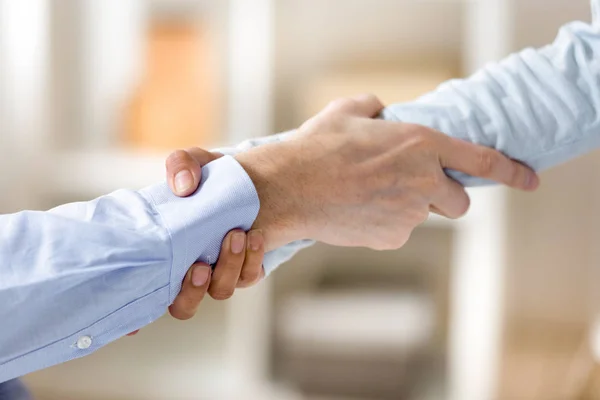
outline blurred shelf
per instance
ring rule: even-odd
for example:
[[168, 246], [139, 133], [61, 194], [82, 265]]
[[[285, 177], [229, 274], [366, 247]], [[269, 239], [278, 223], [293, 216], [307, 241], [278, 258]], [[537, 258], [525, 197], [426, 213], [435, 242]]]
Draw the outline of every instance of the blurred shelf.
[[458, 77], [460, 73], [459, 60], [440, 57], [433, 57], [424, 55], [416, 60], [399, 62], [398, 63], [366, 66], [360, 68], [352, 67], [335, 71], [333, 73], [321, 76], [313, 80], [299, 89], [300, 93], [297, 98], [296, 109], [300, 110], [300, 114], [304, 120], [317, 113], [331, 101], [340, 97], [351, 97], [361, 93], [373, 93], [385, 104], [391, 104], [411, 101], [420, 96], [435, 89], [442, 82]]
[[137, 189], [165, 179], [165, 160], [168, 153], [127, 150], [108, 150], [104, 151], [83, 151], [59, 153], [51, 159], [45, 174], [47, 178], [45, 188], [59, 194], [72, 195], [80, 195], [93, 197], [108, 193], [121, 188]]
[[371, 355], [377, 354], [381, 356], [390, 355], [390, 349], [403, 353], [424, 347], [433, 334], [434, 326], [434, 306], [427, 294], [395, 291], [383, 292], [332, 291], [332, 292], [297, 295], [288, 299], [280, 310], [278, 327], [286, 348], [298, 350], [302, 353], [311, 352], [336, 355], [363, 354], [367, 352]]

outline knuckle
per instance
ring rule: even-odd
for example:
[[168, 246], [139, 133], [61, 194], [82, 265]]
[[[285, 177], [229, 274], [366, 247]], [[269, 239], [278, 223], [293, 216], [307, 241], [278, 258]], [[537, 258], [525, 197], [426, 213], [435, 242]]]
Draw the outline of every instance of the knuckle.
[[445, 180], [446, 179], [442, 172], [436, 172], [438, 171], [431, 173], [428, 179], [429, 189], [432, 191], [436, 191], [441, 187]]
[[356, 100], [349, 98], [339, 98], [330, 102], [327, 109], [335, 113], [343, 113], [355, 108], [357, 104]]
[[339, 123], [340, 119], [336, 113], [324, 112], [312, 118], [307, 121], [300, 127], [300, 131], [307, 134], [316, 134], [335, 131]]
[[488, 149], [483, 149], [479, 152], [477, 161], [478, 165], [477, 168], [479, 173], [484, 177], [490, 176], [494, 168], [495, 162], [496, 160], [495, 153]]
[[338, 108], [342, 108], [348, 105], [350, 99], [346, 98], [338, 98], [331, 101], [330, 102], [328, 106], [330, 108], [334, 109]]
[[241, 275], [240, 280], [242, 282], [245, 284], [251, 284], [258, 281], [260, 279], [261, 273], [259, 270], [255, 270], [247, 271], [244, 270]]
[[209, 290], [209, 293], [213, 299], [218, 300], [226, 300], [232, 297], [234, 293], [234, 289], [232, 288], [217, 288], [213, 290]]
[[184, 148], [184, 153], [186, 153], [186, 155], [190, 155], [197, 154], [205, 156], [210, 156], [211, 154], [211, 152], [207, 150], [200, 147], [195, 146], [193, 147], [189, 147], [185, 149]]
[[432, 171], [432, 172], [426, 174], [420, 181], [420, 187], [417, 193], [419, 193], [425, 198], [431, 198], [439, 191], [443, 184], [444, 178], [441, 172]]
[[376, 102], [380, 102], [379, 98], [375, 95], [372, 93], [369, 92], [361, 94], [361, 98], [367, 101]]
[[190, 160], [189, 154], [184, 150], [179, 149], [173, 152], [166, 158], [165, 164], [167, 169], [176, 169], [187, 164]]
[[245, 256], [243, 252], [241, 254], [237, 255], [231, 254], [228, 259], [224, 262], [222, 267], [220, 267], [224, 270], [235, 271], [241, 271], [243, 267], [244, 259]]
[[403, 126], [406, 135], [414, 139], [416, 143], [429, 144], [433, 140], [432, 136], [427, 128], [423, 126], [411, 123], [405, 122], [404, 121]]
[[202, 299], [203, 298], [199, 298], [192, 293], [188, 293], [186, 296], [182, 296], [178, 305], [183, 310], [185, 310], [193, 314], [200, 303]]
[[515, 162], [510, 162], [509, 165], [510, 165], [509, 180], [508, 184], [514, 186], [520, 185], [525, 183], [526, 179], [527, 173], [524, 166], [516, 164]]
[[436, 145], [434, 138], [429, 132], [421, 127], [408, 124], [408, 126], [406, 129], [406, 142], [412, 151], [418, 152], [422, 154], [428, 155], [435, 149]]
[[357, 100], [362, 101], [367, 103], [376, 104], [382, 106], [381, 100], [375, 95], [373, 93], [367, 92], [368, 93], [363, 93], [357, 96]]
[[184, 307], [181, 307], [181, 305], [176, 303], [177, 304], [175, 304], [169, 308], [169, 312], [173, 318], [180, 320], [188, 320], [192, 318], [195, 314], [195, 310], [190, 310]]

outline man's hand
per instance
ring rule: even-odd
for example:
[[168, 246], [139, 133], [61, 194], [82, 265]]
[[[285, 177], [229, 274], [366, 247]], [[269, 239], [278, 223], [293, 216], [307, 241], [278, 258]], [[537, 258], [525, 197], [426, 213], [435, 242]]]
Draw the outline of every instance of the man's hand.
[[372, 119], [382, 112], [383, 105], [373, 96], [367, 95], [354, 98], [335, 101], [319, 114], [304, 124], [290, 140], [258, 147], [239, 154], [236, 158], [252, 178], [259, 195], [261, 207], [254, 227], [264, 230], [267, 251], [295, 240], [309, 238], [336, 245], [349, 246], [365, 246], [377, 249], [394, 249], [403, 246], [416, 226], [425, 221], [432, 210], [451, 218], [461, 217], [469, 208], [469, 198], [462, 186], [443, 173], [445, 168], [457, 170], [473, 176], [482, 177], [524, 190], [534, 190], [539, 184], [538, 178], [532, 170], [494, 150], [455, 139], [423, 126]]

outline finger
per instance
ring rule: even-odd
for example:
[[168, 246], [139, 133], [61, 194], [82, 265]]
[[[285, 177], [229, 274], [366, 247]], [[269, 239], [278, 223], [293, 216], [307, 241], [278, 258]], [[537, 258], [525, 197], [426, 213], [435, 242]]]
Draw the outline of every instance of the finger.
[[187, 151], [181, 150], [177, 150], [169, 155], [166, 161], [167, 179], [169, 186], [174, 194], [182, 197], [192, 194], [198, 187], [201, 177], [201, 166]]
[[490, 148], [477, 145], [464, 141], [442, 135], [445, 139], [441, 147], [440, 160], [442, 167], [448, 168], [463, 172], [469, 175], [483, 178], [495, 181], [509, 186], [515, 188], [525, 190], [535, 190], [539, 185], [539, 179], [537, 175], [533, 170], [518, 162], [510, 159], [501, 153]]
[[189, 195], [196, 191], [201, 179], [201, 167], [216, 159], [223, 156], [219, 153], [212, 153], [197, 147], [184, 150], [178, 150], [172, 153], [166, 160], [167, 178], [170, 187], [174, 194], [184, 197]]
[[241, 274], [237, 284], [237, 288], [242, 288], [252, 286], [262, 279], [264, 272], [263, 268], [264, 248], [264, 238], [261, 230], [253, 230], [248, 232], [247, 239], [246, 254]]
[[360, 117], [372, 118], [378, 116], [384, 108], [384, 106], [378, 98], [371, 94], [363, 94], [348, 98], [344, 98], [336, 100], [329, 104], [328, 109], [345, 113]]
[[468, 211], [470, 204], [470, 198], [462, 186], [458, 183], [450, 178], [444, 177], [441, 184], [438, 192], [432, 200], [430, 207], [436, 210], [441, 214], [449, 218], [455, 219], [461, 217]]
[[381, 112], [383, 110], [384, 106], [380, 100], [375, 95], [369, 94], [362, 94], [351, 98], [357, 105], [354, 110], [354, 113], [358, 116], [372, 118], [378, 116]]
[[246, 239], [246, 233], [240, 230], [232, 230], [225, 238], [222, 244], [220, 256], [213, 273], [213, 278], [208, 290], [211, 297], [217, 300], [224, 300], [230, 298], [233, 294], [241, 275], [245, 257]]
[[132, 332], [131, 332], [125, 336], [132, 336], [136, 335], [139, 331], [139, 330], [140, 329], [136, 330]]
[[170, 314], [176, 319], [185, 320], [189, 319], [194, 316], [210, 284], [211, 278], [211, 268], [208, 264], [202, 263], [196, 263], [188, 271], [182, 285], [182, 289], [169, 309]]

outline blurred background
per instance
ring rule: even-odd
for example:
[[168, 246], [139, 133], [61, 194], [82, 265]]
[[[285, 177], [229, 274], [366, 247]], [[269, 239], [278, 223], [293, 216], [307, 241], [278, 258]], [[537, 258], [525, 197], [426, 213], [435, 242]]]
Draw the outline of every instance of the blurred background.
[[[599, 156], [595, 153], [542, 175], [544, 185], [536, 194], [522, 194], [498, 187], [472, 190], [473, 206], [466, 218], [455, 222], [432, 217], [401, 251], [382, 252], [314, 245], [256, 287], [238, 293], [228, 302], [205, 301], [194, 320], [184, 323], [164, 317], [132, 338], [124, 338], [88, 357], [32, 374], [25, 379], [38, 400], [270, 399], [369, 400], [375, 399], [538, 400], [600, 399], [600, 330], [595, 326], [600, 313], [600, 213]], [[575, 19], [590, 21], [589, 0], [0, 0], [0, 210], [46, 209], [65, 202], [89, 199], [121, 187], [140, 188], [164, 177], [164, 159], [171, 149], [196, 145], [208, 148], [294, 128], [335, 98], [366, 91], [379, 95], [386, 103], [409, 101], [447, 79], [465, 76], [484, 64], [527, 46], [540, 46], [551, 42], [561, 24]]]

